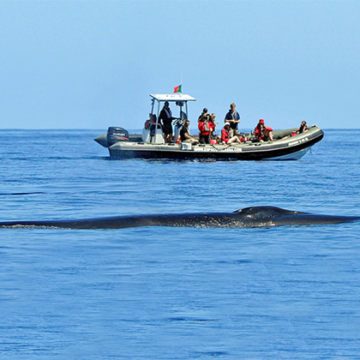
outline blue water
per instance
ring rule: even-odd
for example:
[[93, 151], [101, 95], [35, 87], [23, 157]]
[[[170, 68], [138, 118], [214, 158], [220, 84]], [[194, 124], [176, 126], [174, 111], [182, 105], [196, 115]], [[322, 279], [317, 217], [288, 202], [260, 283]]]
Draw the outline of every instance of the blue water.
[[[343, 359], [360, 359], [360, 223], [347, 224], [263, 229], [202, 229], [153, 227], [115, 230], [7, 229], [0, 229], [0, 359]], [[84, 218], [132, 214], [216, 211], [230, 211], [253, 205], [270, 205], [307, 212], [360, 216], [359, 202], [360, 168], [360, 130], [325, 130], [324, 140], [298, 162], [197, 162], [127, 161], [109, 160], [107, 150], [92, 141], [101, 131], [0, 131], [0, 221]]]

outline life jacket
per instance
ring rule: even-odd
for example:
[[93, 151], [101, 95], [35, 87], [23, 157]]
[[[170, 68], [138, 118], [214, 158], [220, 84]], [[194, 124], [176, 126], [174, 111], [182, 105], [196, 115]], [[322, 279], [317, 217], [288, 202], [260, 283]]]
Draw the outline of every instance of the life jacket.
[[260, 126], [256, 126], [255, 130], [255, 134], [258, 139], [263, 140], [268, 137], [268, 132], [273, 131], [273, 129], [265, 125], [264, 124], [264, 128], [262, 130], [258, 127]]
[[200, 135], [202, 136], [206, 136], [210, 134], [211, 130], [211, 126], [209, 126], [209, 123], [203, 122], [200, 121], [198, 127], [200, 131]]
[[221, 133], [221, 140], [226, 143], [229, 141], [229, 136], [228, 131], [224, 128]]

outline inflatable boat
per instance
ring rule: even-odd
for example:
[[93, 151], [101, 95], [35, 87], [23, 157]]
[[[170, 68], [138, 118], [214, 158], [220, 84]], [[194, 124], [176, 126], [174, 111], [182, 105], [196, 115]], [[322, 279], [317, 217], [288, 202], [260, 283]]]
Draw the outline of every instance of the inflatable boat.
[[[296, 128], [273, 131], [273, 137], [275, 141], [258, 142], [253, 133], [243, 133], [245, 141], [241, 143], [223, 144], [201, 144], [181, 143], [178, 138], [185, 119], [189, 119], [187, 102], [196, 100], [192, 97], [181, 93], [174, 94], [150, 94], [152, 102], [149, 120], [145, 122], [142, 134], [130, 134], [127, 130], [120, 127], [109, 127], [108, 132], [96, 137], [95, 141], [108, 149], [111, 157], [122, 159], [157, 159], [164, 160], [168, 159], [176, 160], [298, 160], [307, 153], [312, 146], [320, 141], [324, 135], [323, 131], [316, 125], [308, 126], [308, 130], [300, 134], [296, 133]], [[173, 121], [174, 139], [171, 143], [165, 143], [159, 117], [161, 106], [165, 101], [172, 103], [179, 107], [179, 117]]]

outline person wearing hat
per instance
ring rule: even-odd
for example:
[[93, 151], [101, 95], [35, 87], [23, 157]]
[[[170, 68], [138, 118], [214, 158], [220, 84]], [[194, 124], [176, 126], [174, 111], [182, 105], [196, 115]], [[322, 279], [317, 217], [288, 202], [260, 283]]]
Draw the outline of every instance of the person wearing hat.
[[256, 127], [255, 128], [255, 136], [260, 142], [269, 141], [267, 140], [274, 141], [274, 139], [272, 133], [273, 129], [270, 127], [266, 126], [264, 120], [262, 119], [260, 119]]
[[204, 108], [201, 114], [198, 119], [198, 122], [200, 122], [200, 120], [204, 117], [208, 115], [208, 109], [206, 108]]
[[206, 114], [208, 115], [204, 115], [199, 119], [198, 123], [199, 135], [199, 140], [200, 144], [209, 144], [211, 143], [210, 139], [210, 135], [212, 130], [212, 126], [210, 124], [210, 119], [209, 121], [210, 115]]
[[235, 142], [239, 143], [241, 142], [237, 136], [234, 136], [230, 138], [229, 134], [230, 132], [230, 123], [226, 122], [223, 127], [221, 134], [221, 138], [222, 142], [226, 144], [230, 144]]
[[171, 142], [173, 130], [172, 125], [172, 120], [176, 119], [172, 116], [171, 108], [170, 110], [169, 101], [165, 101], [164, 106], [160, 113], [159, 119], [162, 123], [162, 125], [164, 133], [164, 137], [165, 143], [169, 143]]
[[224, 122], [228, 122], [230, 125], [230, 131], [229, 136], [232, 137], [235, 135], [240, 135], [239, 131], [238, 130], [238, 125], [240, 122], [240, 116], [238, 112], [236, 110], [236, 105], [237, 104], [233, 103], [231, 104], [230, 105], [230, 109], [228, 113], [227, 113], [225, 117]]

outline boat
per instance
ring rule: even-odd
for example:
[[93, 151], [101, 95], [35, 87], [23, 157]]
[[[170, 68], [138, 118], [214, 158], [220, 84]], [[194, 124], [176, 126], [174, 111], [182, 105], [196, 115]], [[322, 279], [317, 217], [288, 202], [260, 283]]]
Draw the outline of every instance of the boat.
[[[253, 133], [242, 134], [246, 140], [239, 144], [199, 144], [181, 143], [178, 138], [185, 119], [188, 119], [188, 103], [197, 100], [191, 96], [181, 93], [172, 94], [150, 94], [151, 100], [151, 107], [149, 119], [145, 123], [141, 134], [130, 134], [126, 129], [119, 127], [109, 127], [107, 132], [93, 139], [98, 143], [108, 149], [111, 158], [130, 159], [189, 160], [298, 160], [306, 154], [314, 144], [318, 143], [324, 136], [323, 131], [316, 125], [308, 126], [308, 130], [300, 134], [296, 134], [296, 128], [272, 131], [275, 141], [258, 142]], [[174, 139], [172, 143], [165, 143], [163, 133], [159, 119], [160, 112], [165, 101], [177, 106], [179, 110], [179, 117], [173, 121], [174, 133]]]

